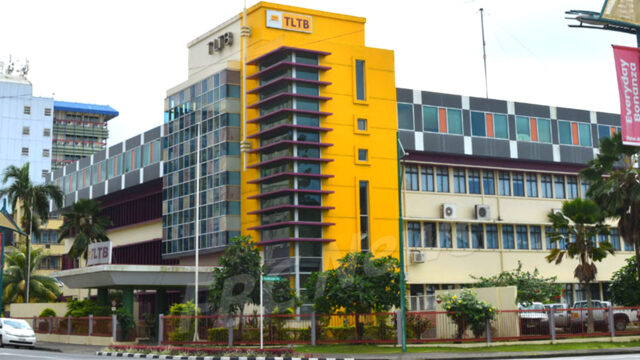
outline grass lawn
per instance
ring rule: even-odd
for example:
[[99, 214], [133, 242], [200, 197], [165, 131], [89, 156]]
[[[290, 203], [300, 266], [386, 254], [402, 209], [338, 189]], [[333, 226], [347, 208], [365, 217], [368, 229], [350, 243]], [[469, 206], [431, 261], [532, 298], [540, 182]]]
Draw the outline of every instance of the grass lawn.
[[[443, 352], [528, 352], [551, 351], [591, 349], [604, 349], [626, 347], [640, 346], [640, 341], [632, 341], [628, 342], [594, 342], [574, 343], [515, 345], [511, 345], [484, 347], [474, 347], [468, 348], [448, 346], [437, 347], [417, 346], [407, 346], [407, 352], [412, 353]], [[309, 346], [306, 345], [302, 346], [296, 346], [295, 349], [298, 353], [309, 354], [338, 354], [361, 353], [401, 353], [400, 347], [368, 345], [327, 345]]]

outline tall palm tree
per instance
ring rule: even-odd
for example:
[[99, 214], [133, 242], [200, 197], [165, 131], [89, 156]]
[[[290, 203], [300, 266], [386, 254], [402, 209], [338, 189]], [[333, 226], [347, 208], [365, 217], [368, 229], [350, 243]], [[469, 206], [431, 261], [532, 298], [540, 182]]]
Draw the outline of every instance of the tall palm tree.
[[22, 246], [18, 249], [12, 247], [8, 248], [9, 252], [6, 256], [6, 267], [4, 271], [4, 288], [2, 294], [2, 299], [5, 304], [10, 303], [25, 302], [26, 296], [27, 277], [29, 277], [30, 297], [30, 302], [47, 302], [54, 301], [62, 294], [58, 284], [54, 278], [44, 275], [35, 275], [34, 272], [45, 257], [44, 248], [34, 249], [29, 255], [31, 259], [29, 263], [27, 260], [26, 246]]
[[73, 244], [69, 252], [70, 257], [76, 259], [83, 257], [86, 261], [89, 244], [97, 242], [108, 241], [107, 232], [107, 227], [111, 225], [111, 221], [106, 217], [97, 215], [101, 212], [100, 204], [96, 200], [82, 199], [74, 203], [69, 211], [62, 213], [65, 221], [61, 227], [59, 237], [60, 241], [65, 238], [73, 237]]
[[[601, 139], [600, 152], [596, 158], [589, 162], [589, 167], [582, 171], [582, 175], [591, 182], [587, 193], [588, 197], [595, 200], [608, 217], [618, 218], [618, 227], [621, 235], [625, 240], [634, 243], [636, 258], [640, 259], [640, 169], [633, 167], [640, 154], [640, 147], [636, 147], [623, 145], [621, 135], [618, 131], [612, 138]], [[637, 262], [637, 272], [640, 281], [640, 262]]]
[[[597, 270], [595, 263], [600, 261], [608, 255], [614, 253], [614, 249], [610, 242], [606, 241], [597, 242], [598, 234], [608, 234], [608, 227], [603, 224], [605, 216], [598, 206], [593, 200], [577, 198], [570, 201], [564, 201], [561, 212], [549, 212], [548, 217], [552, 224], [553, 230], [550, 235], [550, 240], [552, 244], [562, 241], [563, 246], [553, 248], [546, 258], [548, 262], [554, 262], [559, 265], [565, 256], [571, 259], [578, 258], [579, 262], [574, 271], [574, 276], [583, 286], [588, 308], [591, 308], [592, 295], [590, 285], [596, 278]], [[594, 323], [592, 311], [588, 310], [588, 332], [594, 332]]]
[[[40, 235], [40, 225], [48, 220], [49, 214], [49, 201], [52, 200], [57, 207], [61, 207], [63, 200], [63, 193], [61, 189], [55, 185], [51, 184], [34, 185], [29, 178], [29, 164], [28, 162], [20, 168], [13, 165], [7, 167], [2, 174], [2, 182], [4, 186], [9, 182], [9, 186], [0, 190], [0, 197], [7, 196], [14, 215], [16, 214], [19, 206], [20, 219], [17, 220], [24, 233], [30, 235], [25, 239], [26, 258], [30, 260], [30, 244], [31, 234]], [[30, 276], [25, 277], [27, 293], [26, 297], [29, 302], [29, 292], [31, 288], [29, 284]], [[30, 271], [29, 266], [26, 271]]]

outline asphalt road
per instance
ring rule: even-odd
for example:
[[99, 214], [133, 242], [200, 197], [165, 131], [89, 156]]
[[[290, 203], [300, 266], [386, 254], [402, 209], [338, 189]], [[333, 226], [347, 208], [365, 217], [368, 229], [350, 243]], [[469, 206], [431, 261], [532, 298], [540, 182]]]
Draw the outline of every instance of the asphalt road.
[[[588, 356], [564, 357], [557, 357], [545, 358], [548, 359], [553, 359], [574, 360], [584, 360], [582, 359], [591, 360], [636, 360], [640, 359], [640, 354], [624, 354], [622, 355], [596, 355]], [[540, 360], [540, 358], [535, 359], [523, 358], [520, 360]]]
[[22, 348], [18, 349], [4, 346], [6, 347], [0, 349], [0, 360], [14, 360], [18, 359], [23, 360], [69, 360], [100, 359], [104, 360], [111, 359], [111, 357], [99, 356], [95, 355], [95, 353], [91, 354], [53, 352], [49, 351], [25, 349]]

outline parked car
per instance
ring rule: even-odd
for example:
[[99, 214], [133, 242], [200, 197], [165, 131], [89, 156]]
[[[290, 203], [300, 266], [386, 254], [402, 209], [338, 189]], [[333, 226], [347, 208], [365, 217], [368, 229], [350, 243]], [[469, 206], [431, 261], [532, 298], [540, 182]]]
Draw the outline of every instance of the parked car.
[[568, 309], [568, 304], [564, 303], [554, 303], [550, 304], [544, 304], [545, 309], [550, 310], [552, 307], [554, 310], [554, 315], [555, 327], [565, 328], [569, 328], [571, 323], [570, 318], [570, 312], [566, 309]]
[[[594, 325], [607, 331], [608, 331], [608, 316], [611, 303], [607, 301], [592, 300], [592, 307], [599, 310], [593, 310]], [[634, 310], [614, 309], [613, 317], [614, 327], [616, 331], [624, 331], [629, 323], [636, 322], [638, 321], [638, 313]], [[582, 300], [580, 301], [576, 301], [573, 306], [574, 310], [571, 311], [571, 327], [574, 329], [584, 326], [586, 328], [588, 320], [588, 310], [576, 310], [587, 307], [587, 300]]]
[[529, 305], [525, 306], [521, 304], [518, 305], [518, 309], [523, 311], [519, 312], [520, 328], [522, 334], [549, 334], [549, 320], [547, 311], [542, 303], [534, 302]]
[[32, 348], [36, 345], [36, 336], [34, 331], [31, 327], [28, 322], [22, 319], [0, 318], [0, 346], [8, 345], [21, 346], [26, 346]]

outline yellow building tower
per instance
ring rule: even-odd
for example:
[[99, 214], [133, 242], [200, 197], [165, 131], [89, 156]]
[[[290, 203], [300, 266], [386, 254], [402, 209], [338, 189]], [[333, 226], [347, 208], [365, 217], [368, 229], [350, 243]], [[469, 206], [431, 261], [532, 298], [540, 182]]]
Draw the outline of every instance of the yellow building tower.
[[243, 234], [249, 235], [264, 247], [265, 263], [270, 274], [288, 277], [301, 290], [308, 274], [337, 267], [337, 259], [352, 251], [371, 251], [375, 257], [391, 255], [398, 257], [398, 194], [396, 138], [397, 128], [394, 51], [365, 47], [365, 18], [363, 18], [262, 2], [246, 10], [247, 22], [242, 39], [246, 54], [246, 124], [242, 133], [246, 148], [250, 148], [244, 157], [241, 184], [242, 208], [241, 221]]

